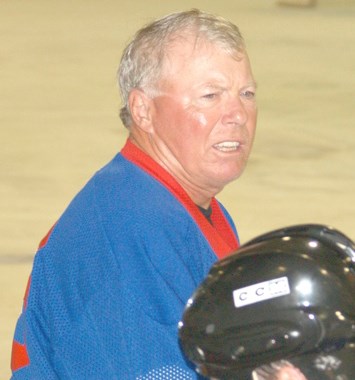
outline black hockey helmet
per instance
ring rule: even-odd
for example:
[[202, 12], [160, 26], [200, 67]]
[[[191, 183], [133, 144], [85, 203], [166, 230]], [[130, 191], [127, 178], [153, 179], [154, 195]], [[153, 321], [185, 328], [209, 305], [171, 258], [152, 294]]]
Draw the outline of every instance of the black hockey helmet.
[[354, 242], [337, 230], [323, 225], [308, 224], [288, 227], [262, 235], [241, 246], [236, 253], [216, 263], [211, 269], [207, 277], [188, 302], [179, 326], [180, 344], [187, 357], [204, 376], [220, 379], [251, 379], [253, 369], [281, 360], [286, 360], [300, 368], [309, 380], [333, 379], [340, 380], [355, 380], [355, 249]]

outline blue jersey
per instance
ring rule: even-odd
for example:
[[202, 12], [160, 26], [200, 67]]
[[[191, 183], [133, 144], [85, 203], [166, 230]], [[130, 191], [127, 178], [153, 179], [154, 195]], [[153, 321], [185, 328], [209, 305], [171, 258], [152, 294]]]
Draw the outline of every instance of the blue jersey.
[[235, 228], [228, 214], [216, 199], [212, 199], [211, 225], [181, 187], [163, 168], [128, 141], [120, 154], [94, 176], [74, 199], [41, 244], [36, 254], [22, 312], [15, 331], [12, 360], [13, 379], [84, 379], [155, 380], [196, 379], [197, 376], [186, 361], [179, 347], [177, 326], [187, 300], [207, 274], [211, 266], [217, 259], [235, 250], [238, 244]]

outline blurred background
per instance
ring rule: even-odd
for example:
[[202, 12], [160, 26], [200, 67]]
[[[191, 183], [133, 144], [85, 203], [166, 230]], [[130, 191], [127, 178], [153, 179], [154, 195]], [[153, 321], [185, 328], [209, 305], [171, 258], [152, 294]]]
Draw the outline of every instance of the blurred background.
[[165, 14], [195, 7], [229, 18], [239, 26], [245, 38], [258, 86], [259, 123], [254, 149], [246, 171], [239, 180], [225, 188], [218, 198], [224, 203], [236, 222], [242, 242], [273, 229], [299, 223], [319, 223], [332, 225], [354, 239], [355, 195], [355, 30], [355, 0], [319, 0], [315, 7], [283, 6], [272, 0], [184, 0], [163, 2], [159, 0], [103, 0], [43, 1], [0, 0], [0, 283], [0, 379], [8, 379], [12, 337], [37, 245], [71, 200], [92, 174], [114, 156], [125, 142], [127, 134], [118, 117], [120, 103], [115, 77], [122, 49], [135, 31], [144, 24]]

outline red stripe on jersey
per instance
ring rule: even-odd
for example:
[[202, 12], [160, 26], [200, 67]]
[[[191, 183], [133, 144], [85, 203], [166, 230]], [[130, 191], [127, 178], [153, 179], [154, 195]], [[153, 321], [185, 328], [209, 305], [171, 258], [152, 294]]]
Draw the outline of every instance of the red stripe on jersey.
[[12, 351], [11, 364], [11, 369], [13, 372], [18, 370], [29, 365], [30, 362], [29, 357], [27, 351], [26, 345], [21, 344], [15, 341], [13, 341]]
[[40, 242], [39, 247], [38, 245], [38, 249], [39, 249], [43, 248], [46, 244], [55, 226], [54, 224], [52, 227], [45, 236]]
[[132, 162], [151, 175], [168, 189], [184, 206], [196, 222], [218, 258], [221, 259], [234, 251], [240, 246], [234, 232], [226, 219], [215, 198], [212, 199], [211, 208], [212, 206], [212, 217], [213, 227], [205, 218], [186, 192], [175, 179], [172, 175], [171, 175], [149, 156], [141, 150], [128, 139], [120, 154], [127, 159]]

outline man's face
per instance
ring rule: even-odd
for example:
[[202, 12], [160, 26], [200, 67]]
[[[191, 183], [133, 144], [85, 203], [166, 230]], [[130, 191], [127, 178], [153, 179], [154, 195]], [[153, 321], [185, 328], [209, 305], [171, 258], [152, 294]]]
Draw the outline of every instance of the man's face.
[[199, 43], [196, 47], [190, 40], [175, 44], [170, 50], [164, 65], [162, 78], [159, 84], [159, 95], [152, 100], [152, 127], [151, 140], [157, 161], [161, 163], [187, 190], [217, 193], [229, 182], [239, 177], [245, 167], [253, 142], [256, 124], [257, 114], [255, 99], [255, 84], [247, 55], [241, 55], [239, 60], [234, 59], [217, 46]]

